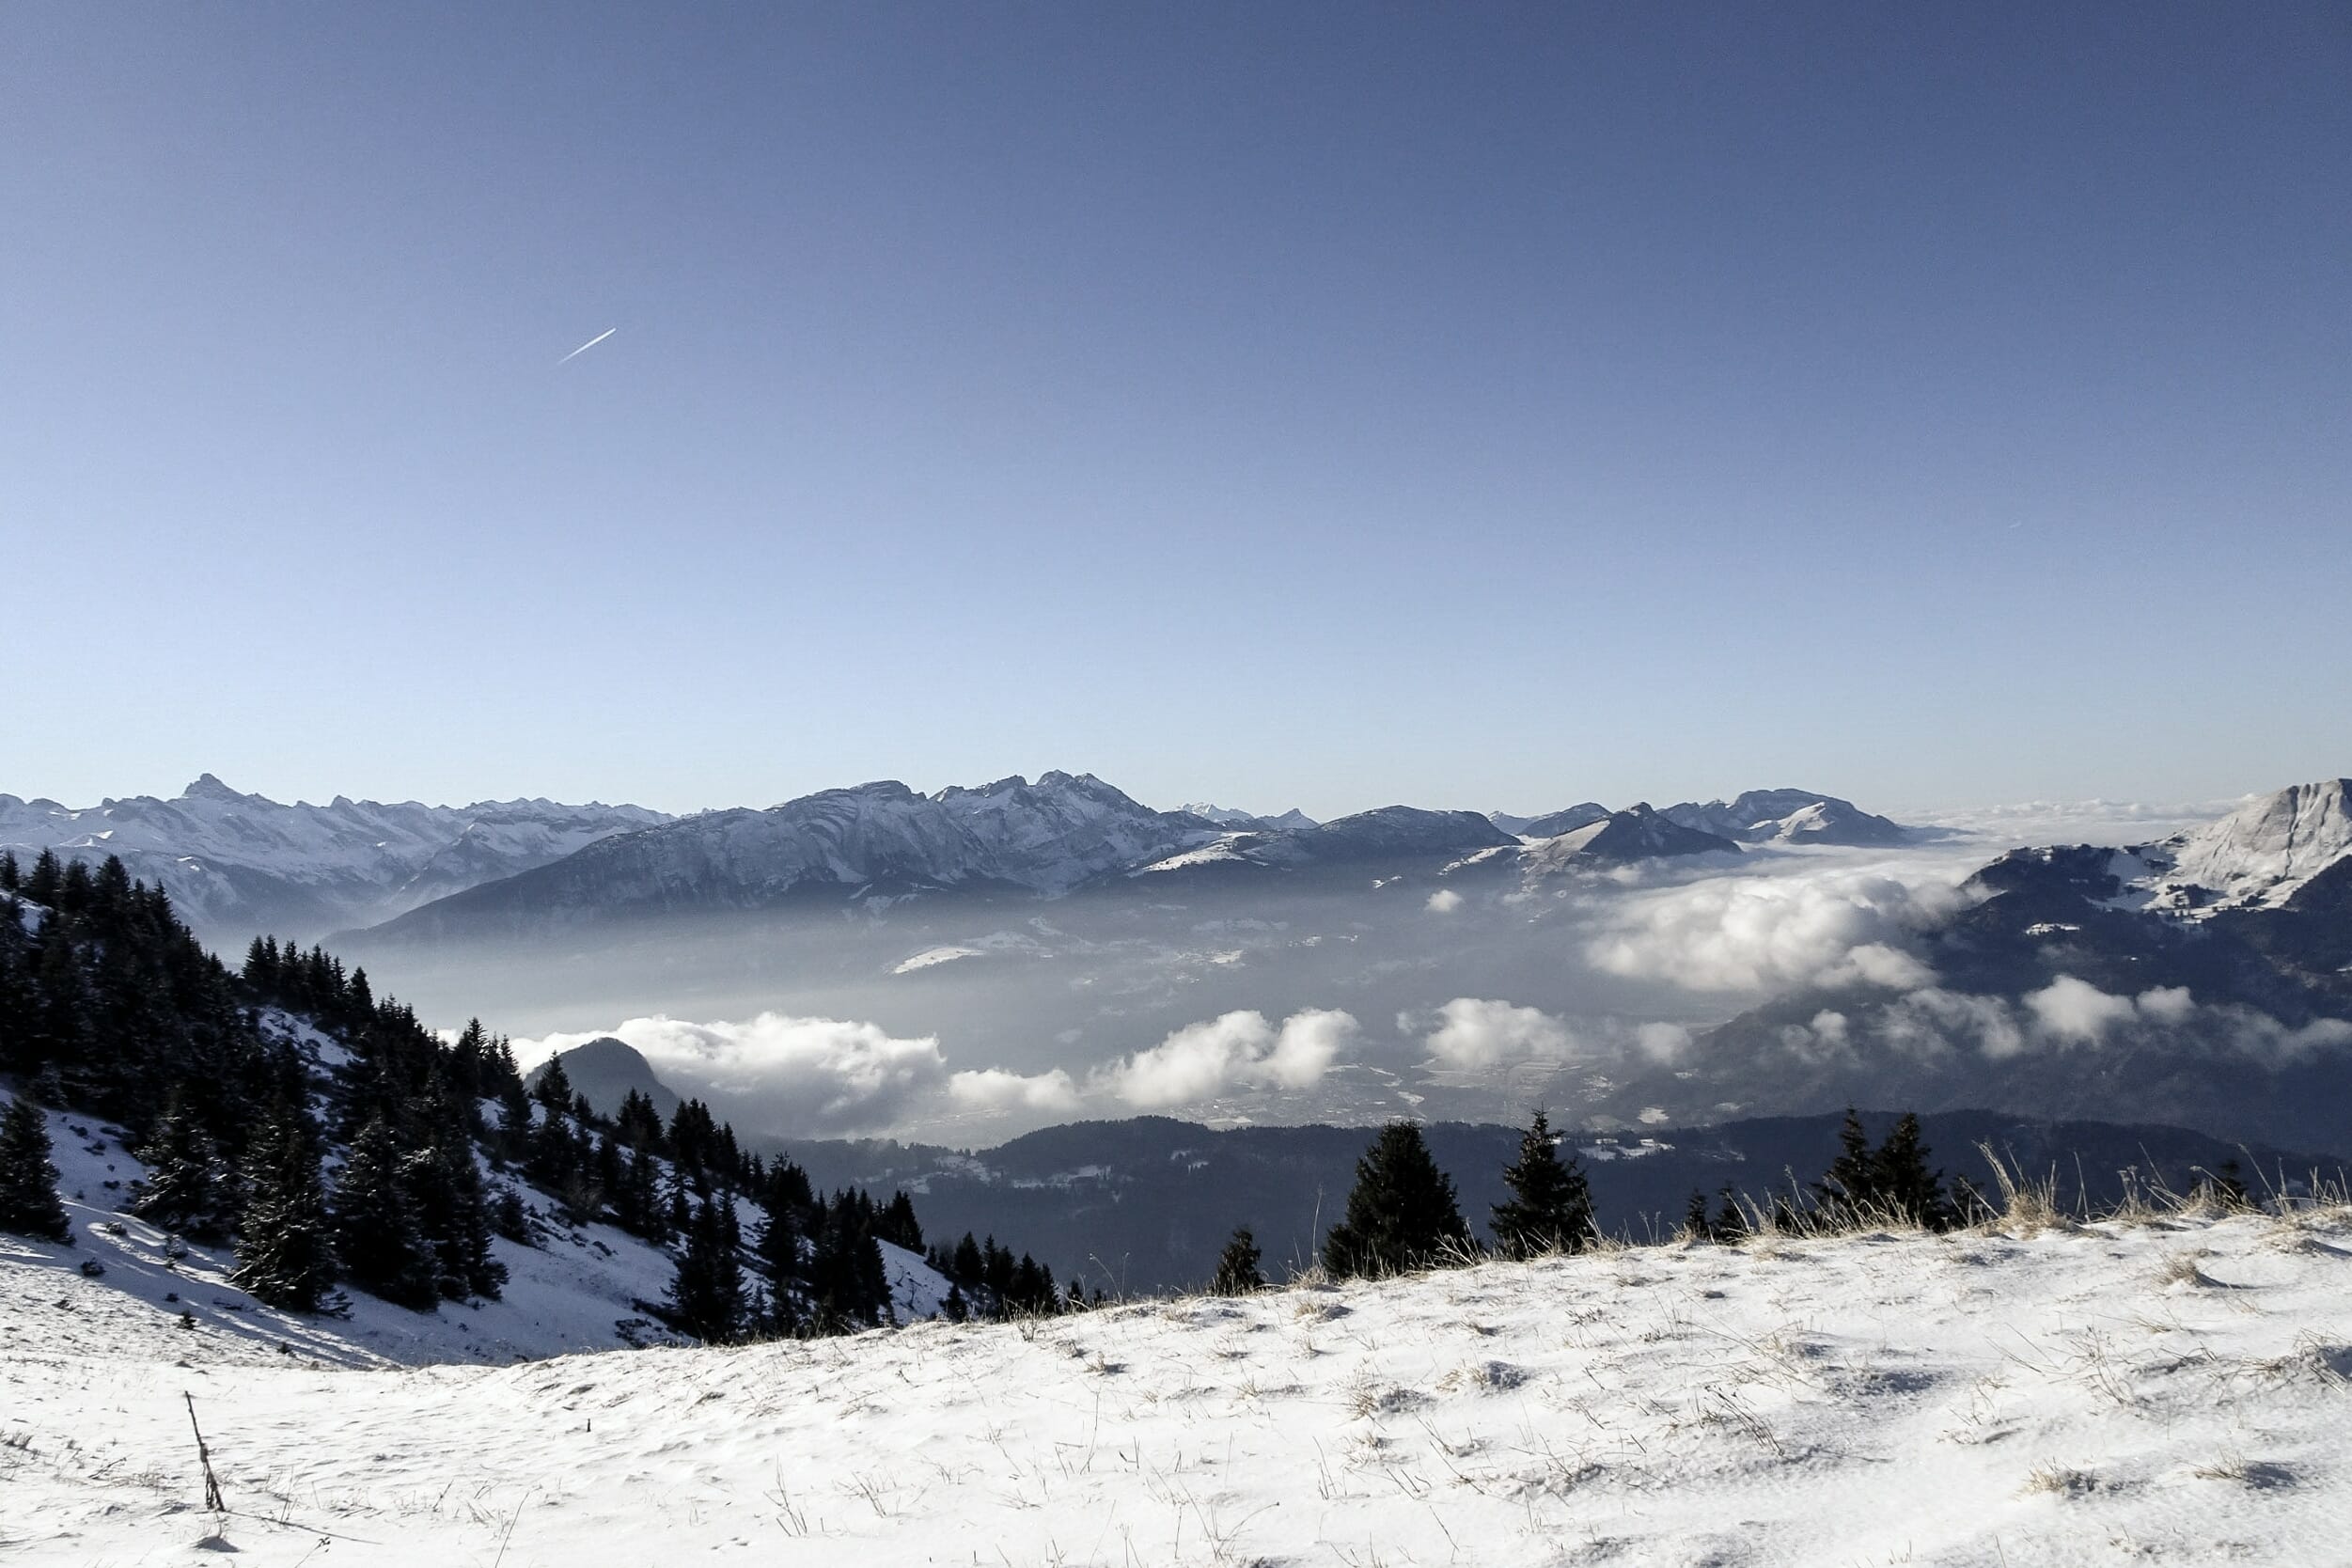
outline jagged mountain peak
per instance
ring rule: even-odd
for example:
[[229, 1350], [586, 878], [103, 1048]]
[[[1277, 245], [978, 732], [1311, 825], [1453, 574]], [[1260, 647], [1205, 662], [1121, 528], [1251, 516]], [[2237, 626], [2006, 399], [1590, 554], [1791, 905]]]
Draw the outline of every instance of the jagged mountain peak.
[[2216, 906], [2280, 904], [2320, 872], [2352, 854], [2352, 778], [2341, 777], [2294, 785], [2253, 799], [2210, 824], [2180, 835], [2161, 846], [2172, 855], [2172, 867], [2162, 880], [2170, 888], [2201, 890]]

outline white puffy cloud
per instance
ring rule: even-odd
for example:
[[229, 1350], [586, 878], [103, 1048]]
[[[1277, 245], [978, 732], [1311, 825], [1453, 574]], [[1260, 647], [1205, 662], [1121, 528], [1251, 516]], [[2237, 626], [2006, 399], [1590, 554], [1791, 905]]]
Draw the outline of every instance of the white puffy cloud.
[[991, 1112], [1028, 1111], [1063, 1114], [1076, 1109], [1082, 1101], [1079, 1091], [1068, 1072], [1060, 1069], [1027, 1076], [1000, 1069], [954, 1072], [948, 1083], [949, 1095], [961, 1108]]
[[2138, 1010], [2132, 997], [2109, 994], [2076, 977], [2061, 974], [2049, 986], [2026, 994], [2023, 1001], [2042, 1029], [2052, 1037], [2068, 1043], [2097, 1043], [2112, 1027], [2134, 1020]]
[[1442, 1066], [1459, 1070], [1482, 1069], [1517, 1060], [1562, 1060], [1569, 1056], [1575, 1043], [1564, 1022], [1534, 1008], [1515, 1006], [1501, 1000], [1458, 997], [1439, 1008], [1435, 1027], [1424, 1042], [1433, 1058]]
[[1289, 1016], [1278, 1029], [1261, 1011], [1234, 1011], [1173, 1031], [1160, 1044], [1137, 1053], [1101, 1076], [1108, 1090], [1132, 1106], [1152, 1109], [1194, 1104], [1240, 1088], [1308, 1089], [1316, 1085], [1342, 1053], [1351, 1050], [1360, 1030], [1356, 1019], [1342, 1011], [1307, 1010]]
[[2155, 988], [2141, 992], [2137, 998], [2137, 1008], [2141, 1016], [2159, 1023], [2175, 1025], [2187, 1022], [2196, 1009], [2189, 989], [2185, 987]]
[[595, 1034], [556, 1035], [516, 1043], [518, 1058], [541, 1058], [604, 1035], [616, 1036], [644, 1055], [658, 1075], [682, 1093], [712, 1098], [748, 1131], [783, 1135], [829, 1135], [883, 1129], [942, 1085], [947, 1070], [936, 1037], [897, 1039], [872, 1023], [764, 1013], [745, 1022], [693, 1023], [661, 1015], [635, 1018]]
[[1464, 902], [1463, 896], [1457, 891], [1448, 888], [1441, 888], [1432, 893], [1426, 902], [1426, 908], [1433, 913], [1450, 913], [1459, 908]]
[[1903, 946], [1909, 936], [1959, 905], [1959, 894], [1946, 883], [1914, 886], [1874, 872], [1845, 870], [1797, 876], [1717, 877], [1655, 891], [1628, 893], [1588, 944], [1587, 955], [1598, 968], [1631, 978], [1659, 980], [1699, 991], [1775, 990], [1804, 984], [1837, 986], [1864, 983], [1906, 991], [1934, 983], [1932, 970]]
[[1669, 1022], [1652, 1022], [1639, 1025], [1635, 1031], [1636, 1046], [1644, 1056], [1660, 1064], [1670, 1064], [1682, 1058], [1692, 1043], [1691, 1032], [1683, 1026]]

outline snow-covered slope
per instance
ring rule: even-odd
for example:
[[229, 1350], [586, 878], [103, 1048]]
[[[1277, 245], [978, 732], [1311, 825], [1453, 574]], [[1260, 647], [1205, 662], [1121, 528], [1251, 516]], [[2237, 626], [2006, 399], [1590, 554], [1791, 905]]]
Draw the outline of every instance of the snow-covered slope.
[[668, 820], [664, 814], [633, 806], [572, 806], [538, 799], [445, 807], [354, 801], [339, 796], [326, 806], [287, 805], [237, 792], [207, 773], [174, 798], [131, 797], [83, 809], [0, 793], [0, 846], [25, 861], [43, 848], [86, 860], [118, 855], [134, 876], [166, 885], [181, 916], [210, 933], [271, 931], [312, 937], [344, 926], [370, 924], [460, 889], [555, 860], [600, 838]]
[[1862, 810], [1847, 800], [1800, 789], [1747, 791], [1731, 802], [1682, 803], [1665, 808], [1659, 814], [1683, 825], [1744, 843], [1790, 843], [1860, 846], [1896, 846], [1911, 841], [1912, 834], [1892, 820]]
[[[1121, 1307], [1028, 1325], [917, 1325], [848, 1340], [385, 1372], [319, 1365], [151, 1321], [82, 1329], [102, 1286], [59, 1275], [51, 1300], [11, 1299], [0, 1342], [0, 1533], [26, 1561], [321, 1563], [628, 1564], [741, 1559], [816, 1563], [1343, 1564], [1717, 1563], [1722, 1565], [2340, 1562], [2352, 1520], [2352, 1294], [2344, 1289], [2352, 1222], [2335, 1213], [2132, 1226], [1639, 1249], [1365, 1285]], [[183, 1394], [194, 1401], [230, 1513], [206, 1513]]]
[[[442, 1301], [434, 1311], [416, 1312], [356, 1291], [347, 1291], [341, 1315], [306, 1317], [273, 1309], [229, 1282], [233, 1249], [180, 1241], [123, 1209], [146, 1168], [124, 1148], [119, 1131], [77, 1114], [47, 1112], [59, 1188], [76, 1241], [71, 1248], [0, 1233], [0, 1357], [24, 1348], [20, 1334], [76, 1354], [102, 1354], [124, 1343], [166, 1334], [177, 1355], [266, 1362], [288, 1354], [344, 1365], [418, 1365], [446, 1362], [504, 1362], [579, 1352], [682, 1342], [647, 1314], [645, 1304], [661, 1302], [673, 1276], [673, 1259], [665, 1251], [607, 1224], [570, 1224], [537, 1192], [525, 1191], [536, 1247], [494, 1237], [493, 1251], [510, 1274], [499, 1300]], [[948, 1286], [917, 1255], [880, 1242], [899, 1318], [910, 1322], [937, 1312]], [[748, 1235], [761, 1220], [757, 1207], [743, 1200], [738, 1221]], [[103, 1272], [93, 1279], [80, 1270], [94, 1261]]]
[[2167, 841], [2172, 864], [2158, 879], [2166, 887], [2200, 889], [2213, 907], [2274, 907], [2283, 903], [2312, 878], [2352, 853], [2352, 779], [2340, 778], [2293, 786], [2256, 799], [2211, 824]]
[[1017, 776], [975, 789], [951, 787], [926, 797], [893, 780], [823, 792], [770, 808], [713, 812], [598, 842], [553, 865], [475, 888], [413, 913], [387, 928], [396, 933], [433, 933], [468, 928], [478, 921], [561, 924], [594, 917], [674, 912], [756, 909], [804, 898], [887, 898], [944, 888], [998, 888], [1048, 897], [1216, 836], [1215, 825], [1189, 815], [1153, 811], [1092, 776], [1050, 772], [1032, 784]]

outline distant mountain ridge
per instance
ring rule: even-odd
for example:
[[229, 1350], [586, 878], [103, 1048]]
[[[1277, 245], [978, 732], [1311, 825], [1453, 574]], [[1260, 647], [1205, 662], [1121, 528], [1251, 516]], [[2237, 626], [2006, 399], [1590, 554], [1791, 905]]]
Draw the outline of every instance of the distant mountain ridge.
[[1294, 808], [1270, 818], [1203, 803], [1168, 812], [1149, 808], [1090, 774], [1049, 773], [923, 793], [888, 780], [803, 795], [770, 808], [722, 809], [680, 819], [635, 806], [567, 806], [541, 799], [447, 807], [350, 801], [288, 806], [231, 790], [208, 773], [171, 801], [140, 796], [82, 810], [0, 794], [0, 843], [26, 858], [46, 847], [84, 859], [117, 853], [135, 874], [165, 882], [200, 927], [226, 935], [267, 930], [304, 937], [376, 927], [400, 939], [547, 931], [594, 921], [847, 902], [877, 913], [902, 900], [948, 895], [1050, 900], [1085, 889], [1252, 883], [1270, 876], [1299, 883], [1437, 874], [1468, 863], [1544, 874], [1766, 844], [1903, 842], [1908, 830], [1833, 796], [1799, 790], [1751, 791], [1732, 801], [1611, 810], [1592, 801], [1530, 819], [1392, 805], [1321, 823]]
[[634, 806], [567, 805], [540, 798], [449, 807], [353, 800], [339, 795], [327, 805], [286, 804], [236, 791], [207, 772], [174, 797], [133, 796], [82, 808], [0, 793], [0, 847], [27, 861], [43, 849], [93, 863], [117, 855], [133, 875], [167, 886], [184, 917], [201, 929], [241, 928], [313, 937], [334, 928], [375, 923], [458, 890], [558, 859], [601, 838], [671, 820], [664, 813]]

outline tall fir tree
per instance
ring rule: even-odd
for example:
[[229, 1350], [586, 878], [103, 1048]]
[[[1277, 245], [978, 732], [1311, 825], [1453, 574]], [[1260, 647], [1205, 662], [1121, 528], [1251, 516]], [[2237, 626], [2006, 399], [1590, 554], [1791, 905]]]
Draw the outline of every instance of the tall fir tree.
[[1508, 1257], [1523, 1259], [1545, 1253], [1579, 1251], [1587, 1245], [1594, 1230], [1589, 1181], [1574, 1152], [1564, 1164], [1560, 1158], [1544, 1110], [1539, 1108], [1522, 1137], [1517, 1157], [1502, 1173], [1512, 1198], [1492, 1209], [1492, 1227], [1499, 1252]]
[[336, 1262], [318, 1155], [307, 1115], [290, 1105], [272, 1111], [249, 1152], [245, 1184], [247, 1195], [230, 1281], [269, 1304], [299, 1312], [316, 1312], [327, 1304], [336, 1278]]
[[12, 1099], [6, 1114], [0, 1114], [0, 1231], [59, 1243], [71, 1244], [71, 1227], [57, 1190], [58, 1174], [52, 1160], [53, 1147], [42, 1112], [30, 1099], [20, 1095]]
[[226, 1174], [213, 1142], [198, 1121], [183, 1091], [175, 1090], [148, 1141], [136, 1152], [149, 1172], [130, 1211], [155, 1225], [202, 1240], [214, 1240], [226, 1234], [231, 1209]]
[[677, 1326], [708, 1343], [729, 1343], [739, 1338], [743, 1327], [744, 1284], [740, 1264], [729, 1238], [729, 1229], [717, 1212], [717, 1200], [704, 1200], [696, 1209], [666, 1295], [670, 1315]]
[[1249, 1228], [1244, 1225], [1235, 1229], [1220, 1255], [1210, 1289], [1212, 1294], [1223, 1296], [1248, 1294], [1263, 1290], [1266, 1284], [1262, 1269], [1262, 1253]]
[[1337, 1278], [1387, 1276], [1434, 1266], [1454, 1252], [1466, 1252], [1472, 1244], [1459, 1210], [1453, 1184], [1436, 1166], [1417, 1125], [1397, 1121], [1384, 1127], [1358, 1163], [1343, 1219], [1325, 1236], [1322, 1251], [1325, 1268]]
[[335, 1244], [346, 1275], [355, 1285], [387, 1301], [419, 1310], [431, 1309], [439, 1296], [436, 1261], [419, 1230], [416, 1214], [403, 1182], [403, 1161], [398, 1140], [386, 1122], [372, 1120], [353, 1141], [337, 1181], [333, 1204]]

